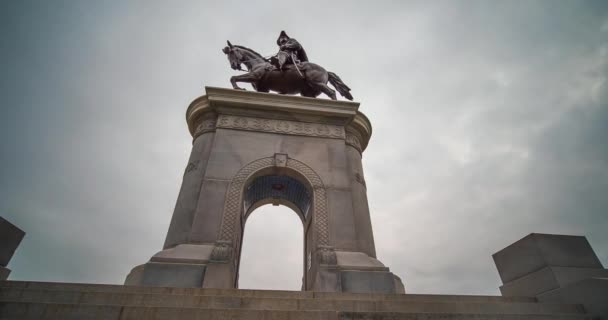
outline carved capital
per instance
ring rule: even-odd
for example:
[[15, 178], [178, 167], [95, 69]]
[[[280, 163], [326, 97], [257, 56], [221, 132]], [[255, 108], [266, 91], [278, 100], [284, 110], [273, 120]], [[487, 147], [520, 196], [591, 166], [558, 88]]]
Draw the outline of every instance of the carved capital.
[[227, 240], [217, 240], [211, 255], [211, 261], [223, 263], [227, 263], [231, 260], [232, 256], [232, 242]]
[[362, 153], [362, 148], [359, 137], [356, 135], [352, 133], [347, 132], [346, 135], [345, 143], [353, 147], [361, 153]]
[[372, 129], [371, 124], [365, 115], [358, 111], [356, 115], [351, 122], [347, 125], [346, 130], [346, 143], [354, 147], [361, 153], [366, 149], [372, 133]]
[[217, 121], [216, 118], [210, 118], [206, 119], [203, 119], [197, 126], [194, 132], [193, 136], [193, 140], [194, 140], [201, 135], [205, 133], [215, 131]]
[[324, 265], [336, 265], [337, 263], [337, 257], [334, 248], [330, 246], [321, 245], [317, 247], [317, 257], [319, 264]]

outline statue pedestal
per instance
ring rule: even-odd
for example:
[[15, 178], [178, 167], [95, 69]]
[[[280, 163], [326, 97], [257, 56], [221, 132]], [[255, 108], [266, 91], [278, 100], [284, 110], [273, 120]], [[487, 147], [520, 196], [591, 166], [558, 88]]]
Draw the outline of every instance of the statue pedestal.
[[367, 200], [367, 193], [361, 159], [371, 135], [371, 123], [358, 109], [359, 103], [279, 95], [206, 87], [207, 94], [197, 99], [189, 106], [186, 117], [194, 145], [185, 171], [182, 185], [163, 250], [152, 257], [149, 262], [133, 269], [125, 283], [134, 285], [227, 288], [238, 288], [238, 273], [243, 232], [249, 214], [262, 204], [277, 203], [289, 207], [300, 217], [304, 229], [303, 290], [342, 292], [374, 292], [391, 293], [404, 292], [402, 282], [377, 260]]

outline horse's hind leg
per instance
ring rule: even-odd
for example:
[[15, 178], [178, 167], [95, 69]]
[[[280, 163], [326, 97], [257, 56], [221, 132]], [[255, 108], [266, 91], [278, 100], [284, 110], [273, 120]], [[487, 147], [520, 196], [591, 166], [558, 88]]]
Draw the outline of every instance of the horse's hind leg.
[[321, 91], [315, 88], [310, 87], [312, 86], [306, 86], [308, 87], [304, 89], [300, 92], [301, 96], [306, 97], [310, 97], [314, 98], [318, 96], [321, 92]]
[[316, 88], [327, 95], [329, 97], [333, 100], [337, 100], [336, 94], [335, 90], [331, 89], [326, 83], [318, 82], [312, 82], [308, 84], [315, 88]]

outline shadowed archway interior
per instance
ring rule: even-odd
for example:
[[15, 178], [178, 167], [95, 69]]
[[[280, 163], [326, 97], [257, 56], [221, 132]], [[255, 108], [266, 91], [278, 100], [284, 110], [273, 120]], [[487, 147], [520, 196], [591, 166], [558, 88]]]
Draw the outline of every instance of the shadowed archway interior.
[[[245, 188], [243, 198], [243, 233], [240, 240], [243, 241], [245, 235], [246, 223], [252, 213], [258, 208], [265, 205], [270, 204], [274, 206], [283, 205], [293, 210], [299, 217], [302, 223], [304, 236], [308, 233], [308, 229], [312, 199], [311, 193], [306, 186], [295, 178], [285, 175], [265, 175], [254, 178]], [[306, 241], [305, 236], [302, 240], [302, 271], [304, 274], [301, 280], [305, 280], [305, 269]], [[268, 209], [264, 208], [264, 212], [270, 211], [275, 212], [277, 210]], [[280, 229], [282, 224], [280, 223], [274, 226]], [[283, 214], [291, 210], [280, 210]], [[273, 230], [273, 228], [264, 228], [267, 230]], [[280, 266], [275, 265], [273, 269]], [[268, 235], [263, 238], [267, 239]], [[281, 229], [279, 232], [285, 231]]]
[[246, 187], [243, 200], [244, 210], [246, 216], [256, 208], [262, 205], [270, 203], [275, 205], [282, 204], [292, 208], [299, 215], [303, 222], [307, 220], [311, 203], [311, 195], [307, 188], [300, 182], [292, 177], [281, 175], [269, 175], [256, 178]]

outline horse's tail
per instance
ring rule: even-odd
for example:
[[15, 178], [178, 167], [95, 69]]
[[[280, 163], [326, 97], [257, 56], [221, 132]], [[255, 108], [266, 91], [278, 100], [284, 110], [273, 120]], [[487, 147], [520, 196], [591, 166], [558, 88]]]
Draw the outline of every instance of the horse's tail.
[[336, 74], [332, 72], [328, 72], [329, 80], [329, 81], [337, 90], [340, 94], [342, 96], [348, 99], [349, 100], [353, 100], [353, 96], [352, 96], [349, 91], [352, 90], [345, 84], [342, 81]]

